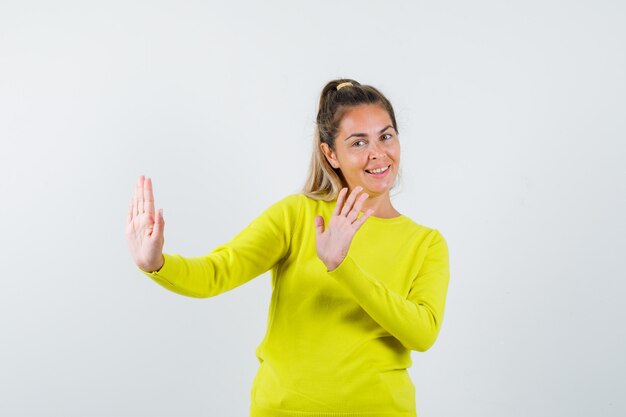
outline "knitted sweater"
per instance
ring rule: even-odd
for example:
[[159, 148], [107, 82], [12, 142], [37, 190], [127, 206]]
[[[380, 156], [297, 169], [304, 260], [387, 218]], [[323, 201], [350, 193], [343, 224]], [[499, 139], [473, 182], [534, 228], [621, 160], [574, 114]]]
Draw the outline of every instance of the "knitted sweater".
[[442, 324], [449, 277], [448, 247], [440, 231], [420, 225], [403, 215], [393, 218], [369, 217], [355, 234], [346, 257], [337, 268], [329, 272], [316, 253], [315, 215], [322, 215], [327, 226], [336, 202], [316, 201], [302, 194], [292, 194], [273, 204], [229, 242], [200, 257], [186, 257], [176, 254], [164, 254], [164, 264], [158, 272], [143, 272], [165, 288], [189, 297], [211, 297], [232, 289], [271, 269], [272, 289], [266, 335], [255, 352], [260, 364], [252, 385], [250, 415], [254, 417], [359, 417], [416, 417], [414, 386], [406, 369], [412, 365], [410, 350], [425, 351], [434, 344]]

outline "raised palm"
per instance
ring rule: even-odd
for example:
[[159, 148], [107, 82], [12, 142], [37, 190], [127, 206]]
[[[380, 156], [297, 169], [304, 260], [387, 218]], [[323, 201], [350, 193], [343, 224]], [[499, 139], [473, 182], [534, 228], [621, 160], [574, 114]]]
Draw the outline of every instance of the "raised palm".
[[368, 198], [368, 194], [364, 193], [357, 197], [363, 188], [357, 185], [346, 200], [348, 188], [344, 188], [340, 191], [335, 208], [327, 228], [325, 226], [323, 217], [317, 216], [315, 220], [316, 230], [316, 247], [318, 256], [324, 263], [329, 271], [334, 270], [343, 260], [347, 254], [354, 236], [361, 226], [375, 210], [369, 209], [360, 217], [358, 216], [364, 202]]
[[137, 266], [143, 270], [148, 271], [154, 271], [160, 269], [164, 260], [162, 255], [162, 251], [164, 243], [164, 220], [162, 214], [162, 208], [155, 214], [153, 192], [151, 179], [140, 176], [137, 183], [134, 194], [131, 200], [129, 208], [125, 233], [126, 238], [131, 257]]

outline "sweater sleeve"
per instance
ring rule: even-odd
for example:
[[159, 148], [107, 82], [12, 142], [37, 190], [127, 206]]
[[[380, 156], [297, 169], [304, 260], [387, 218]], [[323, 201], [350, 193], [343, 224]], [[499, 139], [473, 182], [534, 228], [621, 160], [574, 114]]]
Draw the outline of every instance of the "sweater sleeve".
[[408, 349], [424, 352], [433, 345], [441, 328], [449, 279], [449, 264], [447, 243], [438, 230], [433, 230], [428, 249], [421, 267], [411, 284], [407, 298], [390, 289], [376, 277], [363, 270], [349, 253], [338, 267], [328, 273], [347, 288], [364, 310], [380, 325]]
[[291, 236], [298, 212], [298, 194], [293, 194], [273, 204], [234, 237], [230, 242], [220, 245], [207, 255], [195, 257], [184, 257], [178, 254], [164, 254], [164, 263], [160, 270], [151, 272], [139, 270], [170, 291], [186, 296], [198, 298], [208, 298], [230, 290], [271, 269], [286, 256], [291, 245]]

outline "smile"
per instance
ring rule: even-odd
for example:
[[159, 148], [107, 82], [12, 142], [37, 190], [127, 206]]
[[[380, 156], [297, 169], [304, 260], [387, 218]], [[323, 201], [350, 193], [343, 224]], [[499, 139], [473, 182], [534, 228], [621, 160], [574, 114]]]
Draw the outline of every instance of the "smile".
[[389, 166], [383, 168], [372, 170], [365, 170], [368, 174], [376, 177], [380, 177], [384, 176], [388, 172], [391, 165], [387, 165]]

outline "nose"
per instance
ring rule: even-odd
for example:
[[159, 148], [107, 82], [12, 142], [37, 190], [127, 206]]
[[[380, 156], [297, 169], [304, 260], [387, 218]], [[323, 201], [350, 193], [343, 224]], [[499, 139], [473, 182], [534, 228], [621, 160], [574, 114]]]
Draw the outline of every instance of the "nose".
[[385, 154], [383, 150], [379, 144], [375, 144], [370, 148], [370, 152], [369, 159], [379, 159], [383, 158]]

